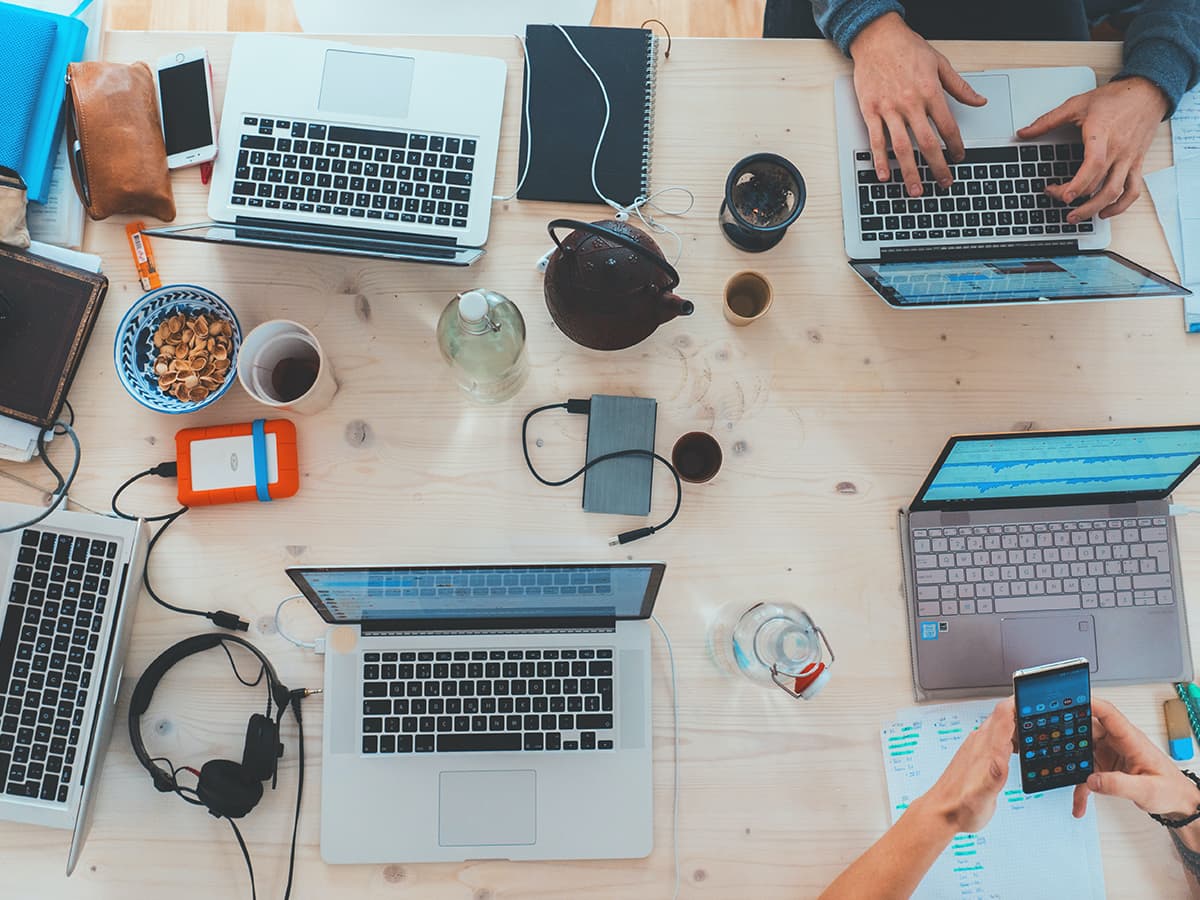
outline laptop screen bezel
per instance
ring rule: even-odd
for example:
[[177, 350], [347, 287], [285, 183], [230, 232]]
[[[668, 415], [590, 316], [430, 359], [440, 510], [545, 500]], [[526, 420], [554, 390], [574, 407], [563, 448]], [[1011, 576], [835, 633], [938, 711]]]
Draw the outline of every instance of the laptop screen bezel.
[[949, 438], [910, 505], [908, 511], [951, 511], [1070, 506], [1101, 504], [1122, 504], [1165, 499], [1183, 482], [1200, 463], [1200, 454], [1166, 490], [1066, 494], [988, 499], [971, 498], [931, 501], [923, 500], [940, 470], [957, 444], [962, 441], [1027, 439], [1033, 437], [1066, 437], [1082, 435], [1137, 434], [1182, 431], [1200, 431], [1200, 423], [1184, 425], [1012, 432], [955, 435]]
[[[1149, 300], [1187, 296], [1191, 294], [1190, 290], [1111, 250], [1091, 250], [1062, 253], [1039, 252], [1038, 245], [1031, 245], [1025, 253], [1018, 247], [1007, 247], [989, 254], [970, 255], [948, 244], [945, 258], [935, 259], [924, 256], [920, 260], [899, 258], [887, 260], [879, 259], [870, 260], [850, 259], [849, 265], [865, 284], [892, 308], [910, 310], [984, 307], [1036, 303], [1098, 302], [1123, 299]], [[977, 301], [962, 301], [916, 304], [898, 302], [876, 283], [876, 278], [864, 267], [877, 266], [893, 262], [916, 262], [993, 261], [1007, 258], [1040, 257], [1051, 258], [1064, 255], [1075, 256], [1106, 256], [1134, 271], [1163, 288], [1163, 293], [1149, 294], [1126, 294], [1118, 293], [1082, 296], [1061, 296], [1049, 298], [1034, 296], [1004, 299], [981, 298]]]
[[[572, 561], [557, 563], [476, 563], [470, 564], [295, 566], [286, 568], [285, 572], [305, 598], [326, 623], [333, 625], [355, 625], [374, 630], [437, 631], [470, 631], [493, 630], [611, 627], [614, 621], [649, 619], [666, 569], [666, 563], [649, 561], [591, 562]], [[307, 573], [392, 571], [403, 570], [411, 572], [457, 570], [467, 571], [542, 568], [573, 568], [649, 568], [650, 574], [639, 611], [635, 616], [504, 616], [438, 618], [414, 617], [341, 619], [333, 617], [306, 577]]]

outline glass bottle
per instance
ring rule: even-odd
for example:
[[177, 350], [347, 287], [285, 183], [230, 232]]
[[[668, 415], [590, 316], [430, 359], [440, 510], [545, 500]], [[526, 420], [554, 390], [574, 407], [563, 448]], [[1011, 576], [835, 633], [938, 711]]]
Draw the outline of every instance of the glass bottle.
[[[709, 634], [710, 649], [718, 665], [728, 672], [741, 674], [760, 684], [778, 686], [794, 696], [808, 698], [815, 695], [828, 680], [828, 667], [833, 661], [833, 655], [821, 630], [803, 609], [790, 603], [758, 603], [746, 610], [740, 603], [730, 603], [719, 612]], [[822, 644], [829, 655], [827, 662], [824, 656]]]
[[516, 305], [502, 294], [490, 290], [478, 289], [456, 295], [441, 314], [437, 329], [438, 346], [443, 357], [453, 370], [458, 384], [471, 399], [483, 403], [501, 402], [514, 396], [523, 386], [528, 375], [528, 365], [525, 352], [526, 330], [522, 315]]

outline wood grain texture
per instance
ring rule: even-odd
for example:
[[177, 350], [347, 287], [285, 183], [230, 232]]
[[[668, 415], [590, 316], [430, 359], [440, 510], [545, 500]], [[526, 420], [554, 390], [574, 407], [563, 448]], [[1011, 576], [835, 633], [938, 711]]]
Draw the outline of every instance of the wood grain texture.
[[[250, 635], [293, 687], [321, 683], [321, 660], [274, 635], [270, 613], [291, 588], [282, 570], [289, 563], [428, 562], [654, 558], [669, 564], [657, 612], [673, 638], [680, 677], [680, 860], [684, 898], [811, 898], [886, 827], [888, 815], [878, 727], [912, 698], [896, 521], [948, 434], [967, 431], [1175, 422], [1191, 415], [1198, 348], [1183, 335], [1179, 300], [945, 311], [893, 312], [865, 288], [845, 265], [837, 185], [832, 81], [848, 63], [824, 43], [681, 40], [660, 74], [654, 153], [654, 186], [685, 185], [697, 194], [695, 211], [671, 223], [683, 238], [680, 293], [696, 302], [696, 315], [667, 324], [639, 347], [608, 355], [574, 346], [553, 329], [533, 264], [549, 245], [544, 223], [558, 215], [601, 217], [598, 208], [515, 202], [496, 206], [486, 258], [470, 271], [156, 241], [163, 280], [204, 284], [234, 304], [245, 330], [270, 317], [296, 318], [313, 328], [333, 362], [342, 388], [327, 411], [297, 421], [303, 478], [299, 496], [278, 503], [197, 510], [175, 525], [152, 561], [155, 585], [174, 602], [237, 609], [253, 621]], [[70, 883], [60, 876], [69, 840], [63, 832], [0, 825], [6, 896], [75, 898], [247, 896], [243, 864], [227, 825], [154, 790], [118, 731], [100, 781], [95, 822], [80, 868]], [[595, 392], [657, 397], [660, 449], [688, 430], [710, 430], [723, 444], [725, 467], [709, 485], [687, 486], [680, 520], [665, 532], [631, 548], [607, 548], [606, 537], [642, 520], [584, 515], [576, 488], [542, 489], [525, 472], [518, 440], [520, 417], [531, 406]], [[645, 861], [326, 867], [318, 854], [321, 700], [307, 703], [308, 780], [298, 855], [298, 898], [341, 896], [443, 900], [568, 897], [613, 900], [671, 896], [671, 690], [666, 656], [655, 636], [655, 852]], [[75, 495], [101, 510], [125, 476], [169, 457], [179, 427], [244, 421], [263, 413], [236, 385], [214, 408], [176, 419], [147, 412], [123, 394], [110, 353], [116, 322], [139, 293], [120, 218], [87, 226], [86, 249], [102, 254], [112, 287], [72, 393], [85, 456]], [[828, 689], [808, 704], [719, 673], [710, 660], [705, 637], [718, 608], [757, 600], [798, 601], [823, 625], [839, 657]], [[476, 285], [497, 289], [515, 300], [527, 318], [532, 376], [515, 401], [474, 408], [458, 395], [435, 349], [435, 319], [454, 293]], [[182, 764], [240, 752], [246, 719], [261, 695], [235, 684], [222, 655], [209, 655], [168, 676], [145, 718], [148, 746]], [[717, 212], [725, 174], [736, 159], [756, 150], [778, 151], [796, 162], [808, 180], [808, 206], [778, 249], [752, 258], [734, 251], [717, 232]], [[1185, 883], [1166, 834], [1129, 805], [1099, 801], [1106, 878], [1111, 896], [1184, 897]], [[281, 782], [245, 823], [262, 897], [282, 892], [296, 776], [294, 732], [289, 725]], [[1106, 78], [1120, 62], [1118, 45], [946, 44], [941, 48], [961, 67], [1091, 63]], [[497, 189], [515, 179], [521, 66], [512, 40], [420, 38], [413, 45], [502, 55], [510, 66]], [[169, 643], [204, 629], [143, 599], [137, 613], [121, 715], [135, 676]], [[1143, 197], [1113, 225], [1113, 248], [1171, 276], [1174, 270], [1149, 200]], [[144, 59], [203, 40], [213, 57], [219, 106], [232, 39], [226, 36], [111, 34], [106, 49], [111, 60]], [[757, 268], [775, 285], [776, 303], [761, 323], [734, 329], [720, 315], [721, 289], [729, 274]], [[549, 472], [571, 470], [584, 455], [583, 418], [546, 415], [531, 428], [537, 464]], [[1163, 742], [1162, 685], [1104, 691], [1156, 740]], [[193, 169], [173, 176], [181, 222], [202, 218], [206, 193]], [[127, 507], [158, 513], [175, 504], [170, 484], [155, 482], [129, 493]], [[1200, 572], [1200, 523], [1179, 521], [1185, 581]], [[321, 633], [315, 615], [296, 604], [284, 616], [291, 632], [308, 639]], [[1146, 159], [1150, 170], [1170, 163], [1165, 125]], [[1193, 479], [1179, 495], [1183, 503], [1200, 504], [1200, 481]], [[673, 499], [666, 479], [657, 478], [655, 511]], [[6, 500], [36, 497], [0, 481]]]

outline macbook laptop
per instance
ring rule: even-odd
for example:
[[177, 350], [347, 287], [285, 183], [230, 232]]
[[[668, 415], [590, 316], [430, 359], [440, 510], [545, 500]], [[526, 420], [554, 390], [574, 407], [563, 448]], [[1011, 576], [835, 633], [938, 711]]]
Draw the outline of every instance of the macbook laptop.
[[504, 60], [456, 54], [359, 46], [275, 35], [239, 34], [235, 40], [220, 123], [219, 150], [210, 187], [207, 222], [149, 229], [147, 235], [467, 266], [480, 257], [488, 234], [506, 73]]
[[1077, 656], [1090, 660], [1092, 680], [1101, 684], [1191, 681], [1193, 673], [1174, 520], [1170, 511], [1171, 493], [1200, 462], [1200, 425], [1188, 426], [955, 436], [949, 440], [911, 505], [901, 513], [901, 532], [914, 678], [918, 699], [1006, 693], [1015, 670]]
[[888, 304], [897, 308], [926, 308], [1182, 296], [1190, 291], [1106, 249], [1110, 241], [1110, 222], [1098, 217], [1076, 224], [1065, 221], [1070, 208], [1045, 194], [1046, 185], [1070, 181], [1083, 161], [1083, 144], [1077, 127], [1058, 128], [1034, 142], [1018, 142], [1014, 132], [1075, 94], [1096, 88], [1095, 72], [1085, 67], [1050, 67], [964, 73], [965, 79], [989, 101], [981, 108], [968, 107], [946, 96], [966, 147], [966, 159], [950, 166], [954, 182], [947, 188], [938, 187], [926, 162], [917, 154], [923, 192], [917, 199], [909, 196], [893, 155], [889, 182], [878, 180], [851, 77], [839, 78], [835, 85], [837, 128], [845, 246], [853, 270]]
[[[145, 528], [141, 522], [61, 510], [23, 531], [0, 534], [0, 679], [0, 820], [68, 829], [73, 833], [66, 869], [71, 874], [79, 858], [88, 829], [95, 787], [110, 739], [125, 653], [131, 631], [146, 549]], [[34, 518], [43, 508], [0, 502], [0, 527]]]
[[650, 633], [648, 621], [666, 567], [660, 562], [593, 564], [288, 568], [287, 574], [331, 628], [326, 639], [321, 821], [321, 856], [330, 863], [457, 861], [472, 859], [564, 859], [645, 857], [653, 848]]

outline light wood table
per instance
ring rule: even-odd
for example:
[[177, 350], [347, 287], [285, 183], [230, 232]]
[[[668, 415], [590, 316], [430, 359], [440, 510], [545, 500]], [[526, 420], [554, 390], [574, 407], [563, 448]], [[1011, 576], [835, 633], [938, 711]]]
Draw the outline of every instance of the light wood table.
[[[684, 185], [696, 193], [694, 212], [670, 223], [683, 237], [681, 293], [696, 302], [696, 315], [669, 323], [636, 348], [606, 355], [576, 347], [552, 327], [534, 264], [549, 245], [544, 224], [559, 214], [601, 219], [601, 208], [515, 202], [496, 204], [487, 257], [466, 270], [156, 241], [164, 280], [204, 284], [234, 304], [245, 330], [271, 317], [295, 318], [312, 326], [333, 360], [342, 389], [326, 412], [297, 419], [303, 475], [300, 495], [284, 502], [196, 510], [179, 522], [155, 552], [152, 569], [161, 593], [177, 603], [238, 610], [253, 619], [250, 634], [291, 686], [320, 685], [322, 660], [275, 635], [271, 612], [290, 591], [286, 564], [653, 558], [669, 563], [657, 611], [673, 638], [680, 679], [679, 853], [684, 897], [811, 898], [883, 830], [889, 820], [878, 728], [913, 696], [895, 520], [950, 433], [1046, 427], [1161, 424], [1194, 418], [1196, 345], [1183, 334], [1180, 300], [905, 313], [891, 310], [863, 287], [844, 262], [831, 85], [849, 64], [824, 43], [681, 39], [659, 70], [653, 186]], [[118, 730], [99, 787], [93, 832], [75, 877], [62, 879], [68, 837], [59, 831], [0, 825], [6, 897], [248, 897], [244, 864], [227, 825], [154, 789]], [[725, 467], [711, 484], [687, 487], [678, 524], [640, 544], [610, 550], [605, 538], [638, 522], [581, 513], [577, 486], [555, 490], [536, 485], [520, 459], [519, 418], [532, 406], [593, 393], [629, 393], [658, 398], [660, 451], [686, 430], [711, 430], [725, 449]], [[667, 657], [655, 635], [655, 851], [647, 860], [510, 864], [326, 866], [318, 851], [321, 699], [307, 702], [308, 782], [300, 833], [297, 896], [420, 898], [669, 898], [672, 886], [672, 725]], [[72, 393], [85, 455], [74, 497], [101, 510], [124, 477], [173, 456], [173, 434], [179, 427], [245, 421], [264, 413], [236, 386], [215, 407], [180, 420], [150, 413], [128, 398], [115, 379], [111, 351], [115, 324], [139, 291], [120, 220], [88, 225], [87, 249], [103, 255], [111, 290]], [[798, 601], [824, 626], [838, 655], [831, 685], [807, 704], [717, 672], [706, 648], [707, 626], [723, 603]], [[453, 293], [476, 285], [499, 290], [518, 302], [528, 323], [532, 378], [515, 401], [489, 409], [471, 406], [458, 395], [436, 350], [434, 323]], [[222, 654], [206, 654], [167, 676], [144, 720], [149, 748], [190, 764], [240, 754], [246, 720], [262, 696], [236, 683]], [[726, 172], [740, 157], [758, 150], [778, 151], [798, 164], [808, 183], [808, 207], [779, 247], [759, 257], [738, 253], [717, 232], [717, 213]], [[1112, 896], [1180, 896], [1186, 890], [1168, 835], [1129, 805], [1099, 801], [1107, 886]], [[245, 822], [261, 897], [282, 893], [296, 779], [295, 733], [289, 725], [280, 785]], [[952, 61], [965, 68], [1061, 63], [1093, 65], [1105, 80], [1119, 64], [1118, 45], [944, 44]], [[414, 39], [412, 45], [499, 55], [510, 63], [498, 190], [515, 181], [521, 82], [520, 56], [514, 40]], [[212, 55], [220, 104], [232, 35], [117, 33], [107, 39], [108, 58], [129, 61], [203, 43]], [[135, 676], [168, 644], [207, 627], [143, 600], [138, 610], [121, 712]], [[735, 330], [720, 315], [722, 286], [731, 273], [758, 268], [772, 280], [778, 300], [763, 322]], [[1113, 248], [1169, 276], [1175, 271], [1148, 198], [1114, 224]], [[531, 428], [537, 462], [548, 472], [571, 471], [583, 456], [583, 417], [547, 414]], [[1160, 742], [1165, 685], [1104, 691]], [[205, 191], [194, 168], [174, 176], [181, 222], [203, 217]], [[150, 513], [174, 507], [173, 487], [158, 481], [132, 491], [127, 504]], [[1200, 567], [1200, 525], [1180, 522], [1185, 578]], [[310, 639], [321, 631], [316, 615], [294, 603], [284, 613], [289, 631]], [[1170, 164], [1168, 129], [1163, 125], [1145, 164], [1148, 171]], [[659, 473], [654, 515], [670, 505], [673, 489]], [[0, 481], [5, 498], [33, 500], [35, 494]], [[1181, 502], [1200, 503], [1200, 480], [1181, 491]]]

